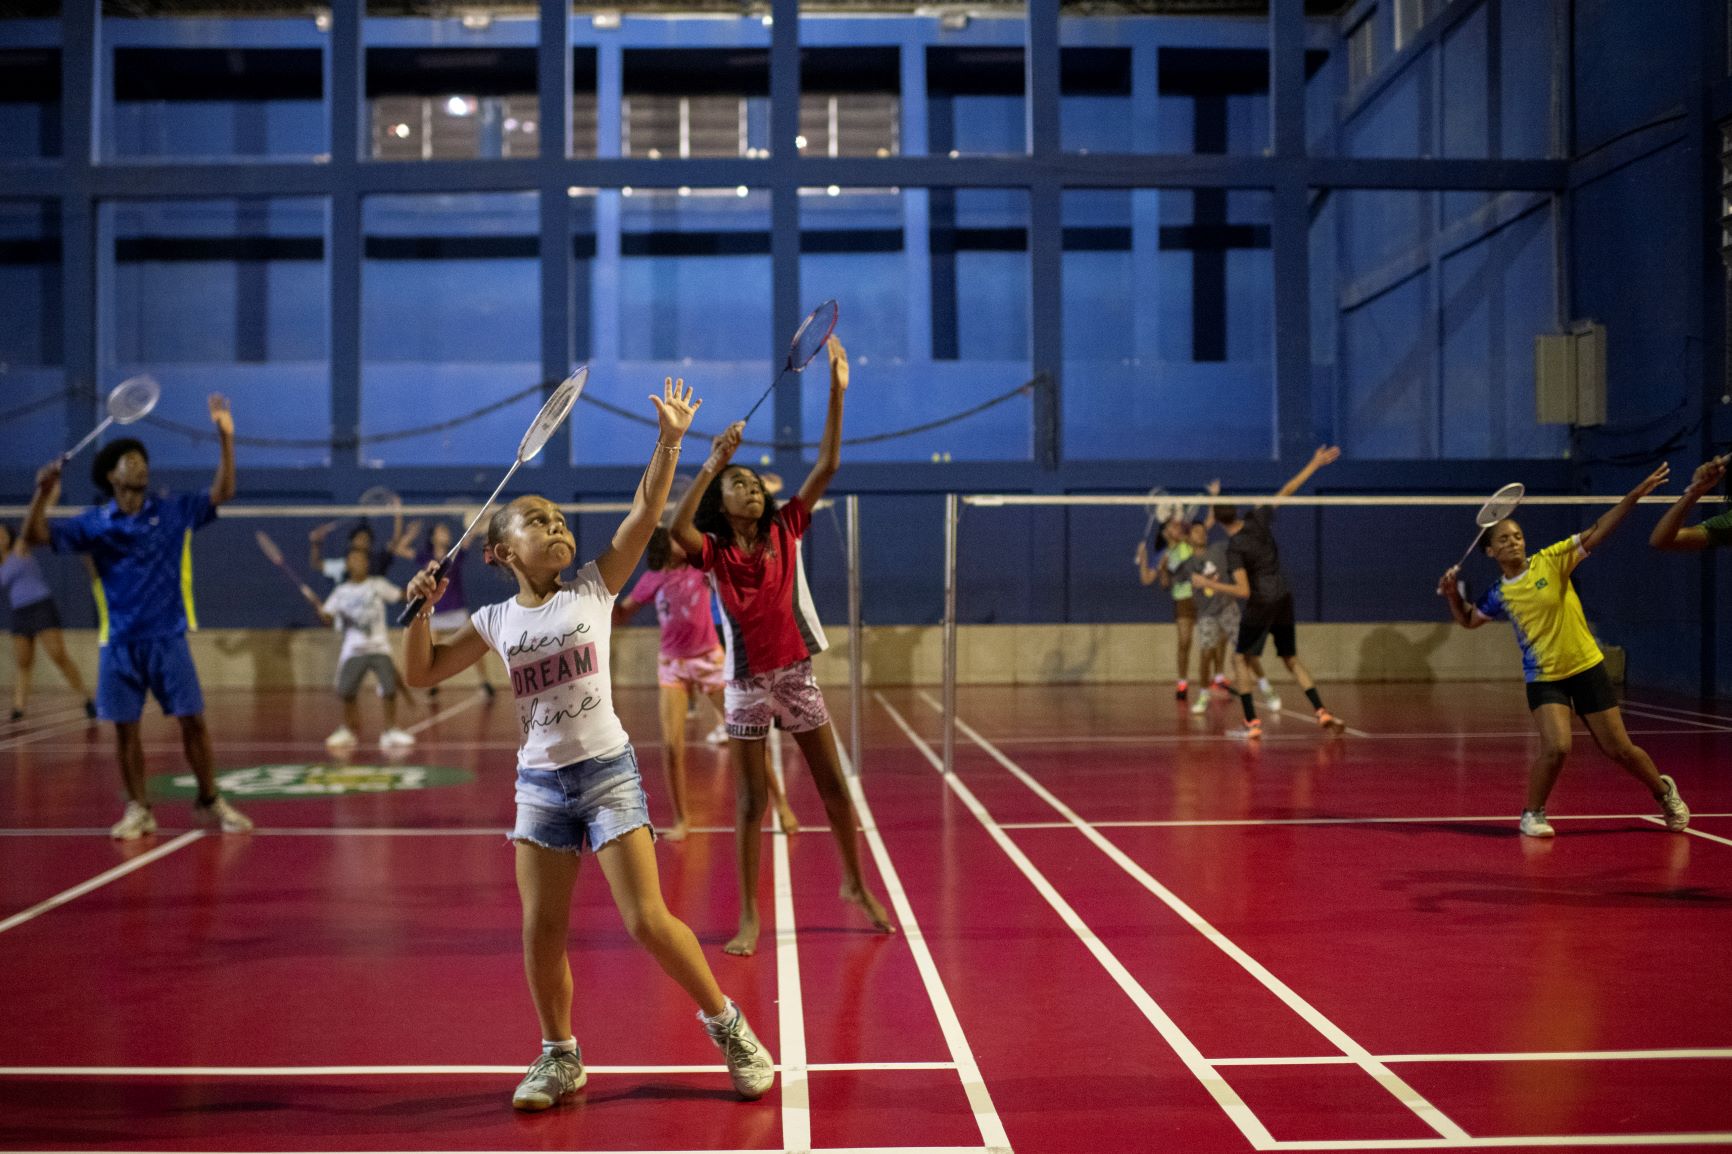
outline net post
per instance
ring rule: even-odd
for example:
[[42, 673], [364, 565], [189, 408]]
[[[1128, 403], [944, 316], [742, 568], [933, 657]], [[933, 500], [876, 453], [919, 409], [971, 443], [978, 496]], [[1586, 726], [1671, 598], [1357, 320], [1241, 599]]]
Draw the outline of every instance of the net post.
[[846, 523], [846, 548], [848, 572], [850, 712], [850, 738], [851, 772], [858, 777], [862, 771], [863, 642], [861, 591], [861, 568], [858, 494], [848, 494], [845, 499]]
[[957, 663], [957, 565], [960, 500], [958, 493], [950, 492], [945, 497], [943, 654], [943, 674], [942, 697], [943, 712], [942, 771], [947, 775], [954, 773]]

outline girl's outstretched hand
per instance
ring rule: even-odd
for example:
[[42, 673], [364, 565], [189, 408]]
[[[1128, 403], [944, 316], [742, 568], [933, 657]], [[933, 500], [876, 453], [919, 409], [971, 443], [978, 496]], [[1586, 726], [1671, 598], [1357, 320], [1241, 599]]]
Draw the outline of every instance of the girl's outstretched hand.
[[718, 468], [726, 467], [742, 442], [745, 421], [739, 421], [730, 425], [720, 434], [713, 438], [711, 458]]
[[656, 409], [659, 423], [658, 441], [665, 445], [678, 445], [688, 430], [702, 401], [694, 398], [694, 390], [684, 385], [683, 379], [664, 378], [664, 393], [659, 397], [651, 393], [650, 398]]
[[849, 365], [846, 352], [838, 337], [831, 335], [826, 342], [831, 376], [831, 386], [834, 391], [845, 392], [849, 383]]
[[1669, 480], [1670, 467], [1668, 463], [1662, 462], [1654, 471], [1632, 490], [1633, 494], [1640, 497], [1645, 497], [1664, 484]]

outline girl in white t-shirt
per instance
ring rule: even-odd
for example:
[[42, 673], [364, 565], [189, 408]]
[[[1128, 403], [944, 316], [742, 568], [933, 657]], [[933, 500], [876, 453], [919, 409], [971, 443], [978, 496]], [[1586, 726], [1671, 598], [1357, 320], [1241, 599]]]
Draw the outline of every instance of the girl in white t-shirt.
[[[575, 562], [575, 542], [558, 507], [540, 496], [519, 497], [490, 518], [487, 534], [488, 562], [510, 570], [520, 587], [516, 598], [480, 609], [453, 637], [435, 644], [425, 613], [412, 622], [406, 634], [406, 673], [411, 686], [430, 687], [497, 651], [509, 669], [521, 740], [516, 787], [517, 817], [512, 834], [523, 915], [526, 974], [542, 1033], [542, 1052], [514, 1093], [513, 1105], [522, 1110], [544, 1110], [580, 1089], [587, 1079], [571, 1028], [572, 976], [566, 951], [571, 900], [582, 849], [586, 843], [600, 865], [629, 933], [694, 1000], [710, 1037], [724, 1053], [735, 1089], [745, 1098], [759, 1098], [774, 1082], [773, 1060], [736, 1006], [721, 992], [692, 931], [667, 910], [661, 894], [647, 806], [632, 746], [612, 707], [608, 665], [612, 605], [637, 565], [665, 503], [683, 437], [698, 406], [682, 383], [669, 379], [654, 402], [660, 426], [657, 446], [630, 510], [606, 550], [567, 581], [561, 576]], [[436, 604], [446, 583], [434, 584], [432, 563], [408, 585], [407, 594]]]
[[414, 746], [415, 738], [397, 726], [398, 679], [387, 634], [385, 606], [402, 600], [401, 590], [381, 577], [370, 576], [370, 559], [365, 549], [355, 548], [346, 557], [346, 577], [321, 604], [307, 594], [322, 621], [343, 631], [336, 686], [343, 708], [343, 724], [326, 739], [327, 746], [340, 753], [355, 746], [361, 726], [358, 698], [361, 685], [369, 671], [376, 678], [385, 726], [379, 740], [380, 748], [389, 752]]

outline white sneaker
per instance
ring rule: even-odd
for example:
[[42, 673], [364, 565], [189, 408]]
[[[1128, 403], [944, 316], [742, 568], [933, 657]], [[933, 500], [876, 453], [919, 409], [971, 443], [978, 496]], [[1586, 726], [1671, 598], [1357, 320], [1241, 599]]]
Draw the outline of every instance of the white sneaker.
[[580, 1052], [555, 1051], [545, 1052], [532, 1065], [514, 1093], [512, 1102], [516, 1109], [524, 1111], [539, 1111], [549, 1109], [582, 1088], [587, 1083], [587, 1072], [583, 1066]]
[[773, 1086], [775, 1078], [774, 1062], [769, 1052], [754, 1034], [742, 1011], [735, 1005], [733, 1021], [725, 1026], [708, 1022], [699, 1014], [712, 1041], [724, 1054], [734, 1088], [742, 1097], [752, 1100], [759, 1098]]
[[1665, 817], [1666, 829], [1675, 832], [1682, 832], [1688, 827], [1691, 815], [1689, 809], [1678, 793], [1675, 782], [1669, 775], [1661, 774], [1660, 778], [1666, 790], [1660, 799]]
[[728, 737], [725, 723], [720, 723], [704, 737], [707, 745], [723, 745], [727, 743]]
[[1200, 690], [1195, 700], [1190, 707], [1190, 712], [1194, 715], [1200, 715], [1208, 712], [1212, 699], [1209, 689], [1205, 687]]
[[1555, 830], [1547, 820], [1544, 810], [1523, 810], [1520, 820], [1520, 832], [1526, 836], [1538, 838], [1550, 838], [1555, 836]]
[[116, 840], [127, 841], [135, 840], [156, 833], [157, 824], [150, 808], [135, 801], [128, 800], [122, 819], [111, 827], [111, 837]]
[[1282, 700], [1278, 693], [1272, 690], [1262, 695], [1260, 702], [1261, 708], [1272, 713], [1280, 712], [1282, 705]]
[[412, 747], [417, 743], [414, 736], [399, 728], [385, 730], [379, 740], [379, 746], [382, 750], [405, 749]]
[[220, 796], [208, 805], [201, 803], [195, 803], [195, 816], [202, 824], [219, 826], [223, 833], [245, 833], [253, 830], [255, 824]]
[[325, 739], [325, 744], [330, 748], [351, 747], [358, 743], [356, 736], [346, 725], [342, 725]]

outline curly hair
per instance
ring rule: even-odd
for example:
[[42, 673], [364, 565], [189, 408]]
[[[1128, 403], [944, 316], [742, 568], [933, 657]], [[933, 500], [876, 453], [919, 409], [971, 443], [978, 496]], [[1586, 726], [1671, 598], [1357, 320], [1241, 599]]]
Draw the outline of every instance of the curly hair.
[[722, 495], [723, 480], [732, 470], [744, 470], [759, 482], [764, 494], [764, 508], [757, 524], [760, 534], [767, 534], [771, 529], [778, 506], [776, 500], [763, 485], [763, 477], [750, 467], [742, 464], [729, 464], [706, 488], [694, 516], [694, 527], [701, 533], [715, 535], [726, 541], [732, 539], [732, 528], [724, 509]]
[[107, 443], [99, 450], [92, 463], [91, 477], [95, 488], [105, 496], [114, 497], [113, 489], [108, 477], [123, 457], [132, 452], [138, 452], [149, 465], [149, 452], [143, 443], [135, 438], [127, 437]]

